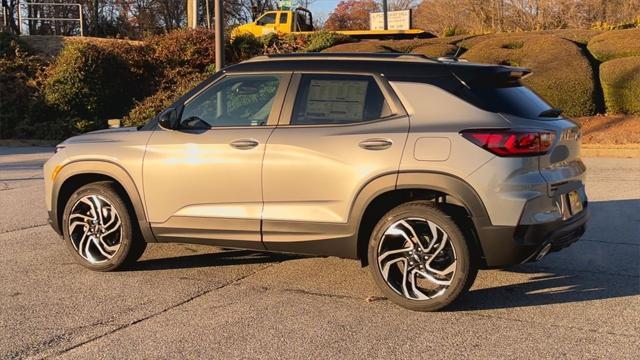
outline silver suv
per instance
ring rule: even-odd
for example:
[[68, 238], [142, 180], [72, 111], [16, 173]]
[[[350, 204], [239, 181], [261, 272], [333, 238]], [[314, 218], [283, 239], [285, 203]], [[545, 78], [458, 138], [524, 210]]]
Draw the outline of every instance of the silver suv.
[[102, 130], [68, 139], [57, 147], [57, 152], [45, 165], [46, 202], [51, 222], [79, 263], [96, 271], [114, 270], [138, 260], [148, 243], [177, 242], [215, 245], [224, 247], [358, 259], [370, 267], [376, 283], [388, 298], [406, 308], [424, 311], [441, 309], [470, 287], [479, 269], [537, 260], [576, 241], [584, 232], [589, 210], [582, 180], [586, 169], [580, 158], [580, 130], [519, 81], [529, 73], [527, 69], [431, 59], [423, 56], [388, 54], [304, 54], [260, 57], [224, 69], [182, 97], [143, 127]]

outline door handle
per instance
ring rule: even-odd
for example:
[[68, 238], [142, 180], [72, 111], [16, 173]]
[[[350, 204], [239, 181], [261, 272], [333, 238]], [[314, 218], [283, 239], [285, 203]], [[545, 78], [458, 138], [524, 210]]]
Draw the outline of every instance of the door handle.
[[239, 139], [241, 140], [236, 140], [230, 143], [230, 146], [240, 150], [246, 150], [251, 149], [259, 145], [259, 141], [252, 139]]
[[359, 146], [364, 149], [371, 150], [384, 150], [392, 146], [392, 141], [388, 139], [385, 139], [378, 138], [374, 139], [368, 139], [363, 141], [359, 143]]

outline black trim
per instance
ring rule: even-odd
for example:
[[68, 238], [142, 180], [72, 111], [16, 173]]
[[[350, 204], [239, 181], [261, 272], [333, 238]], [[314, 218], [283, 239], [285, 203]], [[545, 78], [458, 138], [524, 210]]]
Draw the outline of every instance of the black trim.
[[479, 227], [477, 232], [484, 249], [486, 257], [486, 266], [491, 267], [496, 267], [520, 263], [534, 259], [536, 254], [545, 246], [550, 243], [552, 252], [560, 250], [579, 240], [586, 230], [586, 224], [590, 216], [589, 209], [585, 208], [581, 213], [565, 221], [560, 220], [546, 223], [531, 225], [520, 225], [516, 227], [498, 226], [488, 225]]
[[48, 211], [48, 223], [58, 235], [63, 236], [63, 234], [59, 226], [55, 213], [55, 211]]

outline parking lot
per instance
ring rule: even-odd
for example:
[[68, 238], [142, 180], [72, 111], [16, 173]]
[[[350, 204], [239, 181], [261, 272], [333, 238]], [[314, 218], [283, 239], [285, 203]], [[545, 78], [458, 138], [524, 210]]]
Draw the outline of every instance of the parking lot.
[[541, 262], [502, 269], [481, 271], [471, 292], [450, 309], [436, 313], [418, 313], [405, 310], [379, 297], [368, 270], [352, 260], [267, 254], [191, 245], [151, 245], [134, 269], [112, 273], [94, 273], [76, 265], [58, 237], [46, 223], [41, 166], [52, 151], [47, 148], [0, 148], [0, 334], [0, 358], [45, 357], [84, 358], [167, 358], [171, 357], [244, 358], [589, 358], [636, 358], [640, 351], [640, 159], [587, 158], [588, 173], [587, 190], [593, 215], [584, 238], [568, 249], [545, 257]]

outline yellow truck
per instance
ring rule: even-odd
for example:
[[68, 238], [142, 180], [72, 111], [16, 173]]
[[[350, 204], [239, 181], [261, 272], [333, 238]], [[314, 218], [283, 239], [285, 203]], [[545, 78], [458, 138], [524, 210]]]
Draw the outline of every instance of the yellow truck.
[[[233, 29], [231, 33], [232, 38], [239, 35], [251, 33], [255, 36], [263, 36], [271, 33], [296, 34], [306, 34], [315, 31], [313, 24], [312, 12], [304, 8], [296, 8], [294, 9], [269, 11], [261, 15], [256, 21], [239, 26]], [[357, 30], [337, 31], [335, 32], [359, 39], [403, 39], [433, 37], [430, 33], [417, 29], [409, 29], [407, 30]]]

